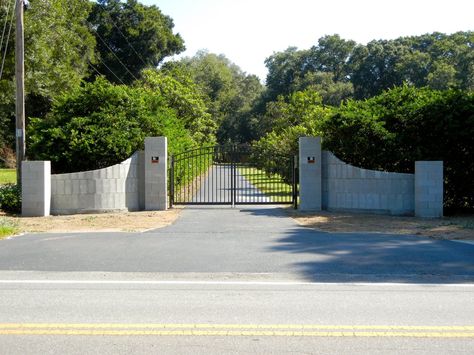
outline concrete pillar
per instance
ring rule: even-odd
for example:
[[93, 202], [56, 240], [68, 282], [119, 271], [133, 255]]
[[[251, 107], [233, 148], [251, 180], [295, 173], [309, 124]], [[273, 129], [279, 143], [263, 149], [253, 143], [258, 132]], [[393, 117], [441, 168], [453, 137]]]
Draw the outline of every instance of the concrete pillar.
[[299, 194], [300, 198], [299, 209], [303, 211], [320, 211], [322, 206], [322, 195], [321, 180], [322, 166], [321, 143], [321, 137], [299, 137]]
[[168, 205], [167, 167], [168, 169], [167, 158], [167, 137], [147, 137], [145, 140], [145, 160], [144, 164], [145, 190], [145, 210], [166, 210]]
[[50, 216], [51, 194], [51, 165], [50, 161], [22, 161], [22, 193], [22, 216], [29, 217]]
[[415, 161], [415, 216], [429, 218], [439, 218], [443, 216], [443, 161]]

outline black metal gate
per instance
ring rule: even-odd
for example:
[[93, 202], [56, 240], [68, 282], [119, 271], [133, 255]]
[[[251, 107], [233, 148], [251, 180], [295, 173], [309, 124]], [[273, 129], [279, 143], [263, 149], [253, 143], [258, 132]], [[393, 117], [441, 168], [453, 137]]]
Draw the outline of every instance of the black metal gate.
[[182, 204], [191, 205], [230, 205], [273, 204], [293, 204], [296, 208], [297, 198], [297, 170], [295, 157], [264, 154], [249, 146], [213, 146], [194, 149], [172, 156], [170, 160], [170, 206]]

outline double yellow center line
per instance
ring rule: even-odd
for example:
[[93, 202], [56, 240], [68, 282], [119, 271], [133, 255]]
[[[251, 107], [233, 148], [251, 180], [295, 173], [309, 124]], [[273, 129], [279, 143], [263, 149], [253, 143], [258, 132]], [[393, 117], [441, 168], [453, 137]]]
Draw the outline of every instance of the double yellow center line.
[[474, 338], [474, 326], [419, 326], [397, 325], [329, 325], [283, 324], [192, 324], [137, 323], [133, 324], [119, 323], [0, 323], [0, 335], [65, 335], [70, 336], [75, 335], [144, 336], [150, 335], [157, 336], [277, 336], [300, 337], [412, 337], [419, 338], [423, 337], [430, 338]]

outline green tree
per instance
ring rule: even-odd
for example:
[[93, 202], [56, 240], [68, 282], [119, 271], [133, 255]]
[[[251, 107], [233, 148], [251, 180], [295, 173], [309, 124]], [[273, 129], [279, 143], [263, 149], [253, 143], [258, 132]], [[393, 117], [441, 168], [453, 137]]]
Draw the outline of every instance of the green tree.
[[334, 82], [345, 82], [348, 80], [350, 73], [347, 63], [356, 45], [355, 41], [342, 39], [339, 35], [336, 34], [332, 35], [328, 35], [320, 38], [317, 45], [312, 47], [309, 52], [309, 56], [304, 69], [314, 72], [319, 72], [332, 73]]
[[265, 60], [265, 64], [268, 70], [266, 81], [267, 90], [266, 97], [267, 101], [273, 101], [280, 95], [285, 96], [289, 94], [291, 86], [296, 78], [302, 76], [302, 64], [309, 55], [308, 51], [300, 51], [295, 47], [289, 47], [284, 51], [275, 53]]
[[163, 14], [158, 7], [144, 5], [134, 0], [123, 2], [119, 0], [98, 0], [94, 6], [88, 20], [92, 31], [96, 38], [100, 61], [97, 66], [99, 72], [104, 75], [112, 82], [129, 84], [139, 77], [141, 71], [145, 68], [155, 68], [168, 56], [182, 52], [185, 48], [183, 40], [180, 35], [172, 33], [174, 25], [171, 18]]
[[207, 105], [212, 116], [218, 127], [217, 138], [220, 143], [231, 142], [247, 142], [254, 138], [253, 126], [254, 122], [252, 111], [256, 101], [261, 97], [264, 87], [255, 75], [248, 75], [223, 55], [218, 55], [204, 51], [200, 51], [193, 57], [183, 59], [178, 63], [188, 71], [206, 96]]
[[427, 82], [428, 86], [434, 89], [442, 90], [447, 89], [451, 87], [456, 87], [456, 69], [452, 65], [442, 62], [437, 62], [433, 67], [432, 71], [428, 74], [427, 78]]
[[[42, 116], [49, 110], [52, 100], [57, 96], [79, 85], [81, 81], [88, 72], [89, 62], [93, 62], [95, 57], [94, 52], [95, 41], [85, 23], [91, 8], [91, 2], [80, 0], [51, 0], [47, 1], [32, 1], [25, 14], [25, 68], [26, 110], [27, 116]], [[8, 49], [4, 68], [0, 83], [0, 144], [11, 144], [14, 139], [14, 75], [15, 71], [14, 62], [14, 28], [8, 41]], [[0, 23], [4, 23], [6, 15], [6, 10], [5, 6], [0, 6]], [[8, 21], [11, 17], [11, 7]]]
[[356, 98], [365, 98], [377, 95], [384, 90], [403, 84], [404, 77], [401, 72], [397, 70], [400, 61], [408, 52], [410, 48], [392, 41], [382, 40], [369, 42], [366, 46], [359, 45], [355, 48], [349, 63], [352, 69], [351, 81], [354, 87], [354, 93]]
[[352, 83], [344, 81], [338, 81], [334, 80], [334, 75], [330, 72], [316, 71], [318, 72], [308, 72], [301, 78], [296, 78], [291, 87], [291, 92], [302, 91], [308, 89], [318, 92], [321, 96], [323, 104], [334, 106], [338, 106], [342, 102], [352, 97], [354, 92]]
[[199, 88], [186, 71], [182, 71], [176, 66], [172, 71], [168, 70], [163, 71], [152, 69], [147, 69], [142, 72], [142, 79], [134, 84], [137, 86], [145, 88], [159, 95], [163, 100], [167, 106], [175, 110], [179, 119], [183, 122], [184, 126], [192, 135], [194, 141], [198, 144], [211, 143], [215, 141], [216, 124], [208, 112], [204, 97]]

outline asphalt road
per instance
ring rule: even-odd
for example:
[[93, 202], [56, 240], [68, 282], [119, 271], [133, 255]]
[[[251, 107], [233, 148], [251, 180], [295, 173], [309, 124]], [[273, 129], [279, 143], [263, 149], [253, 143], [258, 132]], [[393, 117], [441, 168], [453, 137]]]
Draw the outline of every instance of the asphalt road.
[[316, 232], [298, 225], [279, 208], [186, 208], [175, 224], [165, 228], [144, 233], [33, 234], [0, 241], [0, 354], [128, 354], [133, 353], [220, 354], [225, 353], [444, 354], [449, 353], [470, 354], [474, 353], [474, 245], [409, 236], [353, 233], [337, 234]]
[[474, 282], [474, 245], [409, 236], [353, 233], [327, 233], [317, 232], [297, 225], [282, 209], [266, 207], [237, 209], [227, 208], [207, 208], [185, 209], [175, 224], [165, 228], [145, 233], [108, 233], [36, 234], [0, 241], [0, 270], [60, 271], [181, 273], [185, 272], [208, 273], [258, 273], [289, 274], [292, 279], [309, 281], [338, 282], [352, 281], [365, 282], [454, 283]]
[[162, 281], [154, 275], [125, 275], [60, 273], [48, 275], [56, 281], [47, 280], [32, 282], [32, 274], [20, 276], [30, 279], [20, 283], [18, 275], [12, 283], [0, 282], [0, 346], [2, 354], [95, 354], [162, 353], [185, 354], [257, 353], [386, 354], [422, 354], [473, 353], [474, 339], [472, 285], [440, 286], [429, 285], [359, 284], [307, 284], [291, 282], [263, 282], [249, 276], [241, 278], [239, 282], [218, 280], [212, 275], [194, 277], [187, 275], [188, 280]]

